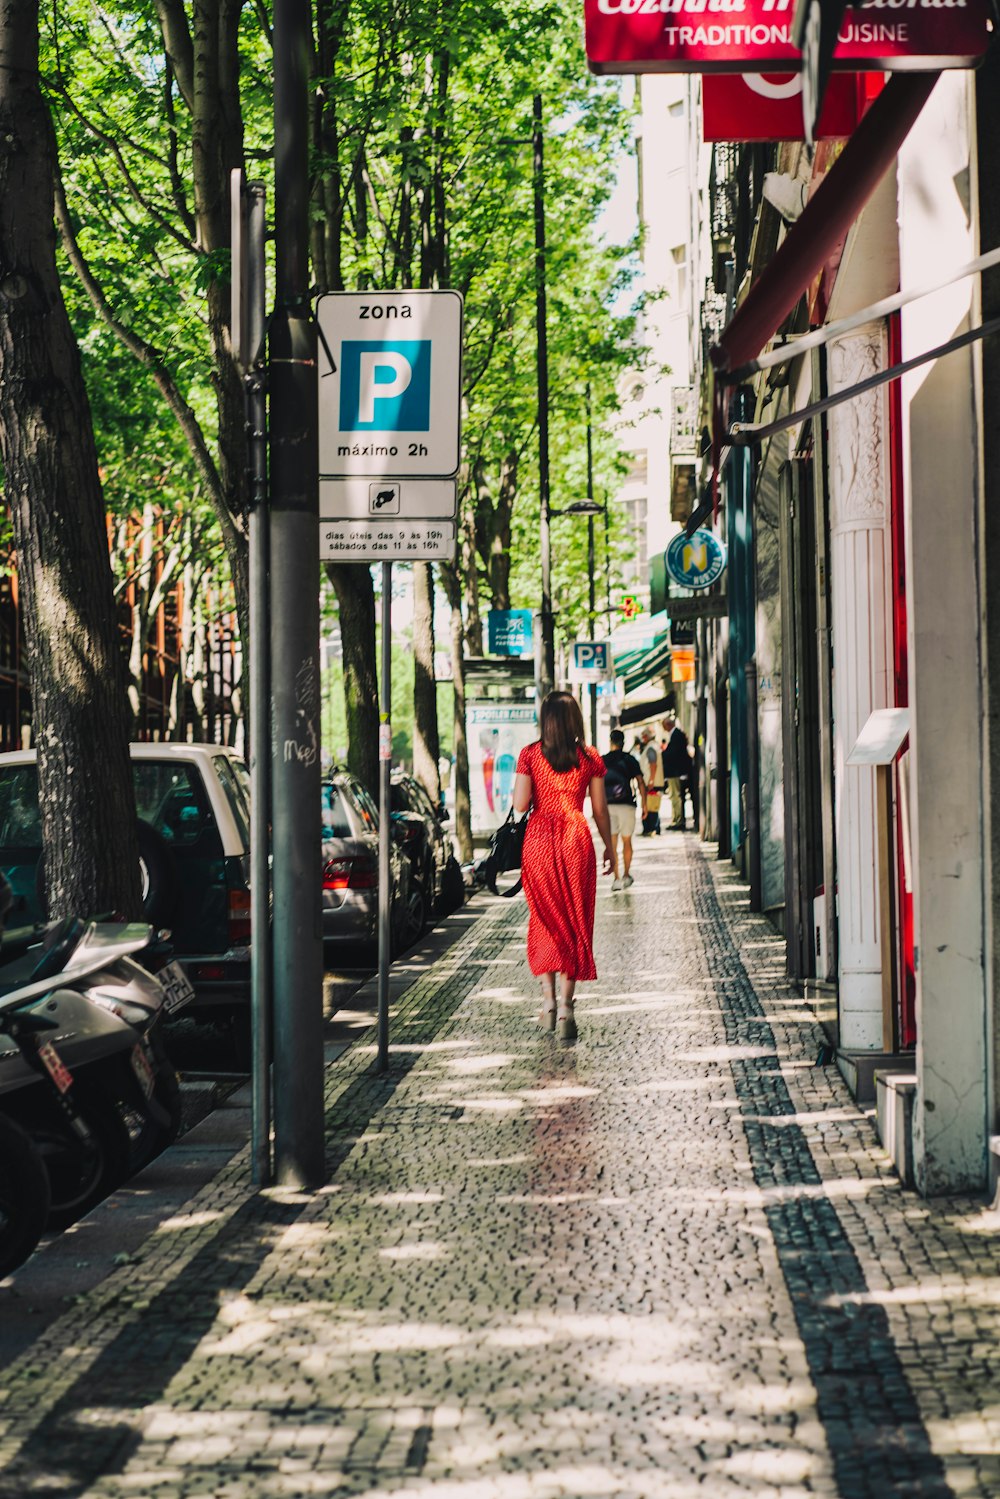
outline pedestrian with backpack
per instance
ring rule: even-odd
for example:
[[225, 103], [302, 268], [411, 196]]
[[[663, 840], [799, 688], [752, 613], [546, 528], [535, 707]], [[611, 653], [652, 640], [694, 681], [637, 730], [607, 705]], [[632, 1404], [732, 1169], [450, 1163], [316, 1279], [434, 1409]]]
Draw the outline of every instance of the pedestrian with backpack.
[[[612, 730], [610, 736], [611, 750], [603, 759], [606, 768], [605, 789], [611, 825], [613, 862], [612, 892], [630, 888], [634, 881], [630, 871], [633, 856], [632, 839], [635, 831], [636, 813], [634, 786], [638, 785], [644, 819], [647, 811], [646, 787], [641, 766], [634, 756], [624, 751], [624, 734], [619, 730]], [[620, 837], [622, 848], [622, 869], [619, 875], [618, 847]]]

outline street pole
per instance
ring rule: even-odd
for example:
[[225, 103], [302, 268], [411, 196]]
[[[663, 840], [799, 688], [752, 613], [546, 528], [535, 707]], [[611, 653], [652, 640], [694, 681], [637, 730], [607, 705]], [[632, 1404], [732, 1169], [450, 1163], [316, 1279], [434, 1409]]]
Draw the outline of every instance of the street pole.
[[378, 910], [377, 1069], [380, 1074], [388, 1073], [389, 1066], [389, 970], [391, 962], [391, 765], [392, 743], [391, 714], [391, 562], [382, 562], [380, 707], [379, 742], [379, 793], [380, 817], [378, 855]]
[[[593, 512], [588, 518], [589, 637], [593, 641], [596, 631], [595, 529]], [[589, 380], [586, 387], [586, 420], [587, 500], [594, 504], [593, 483], [593, 463], [591, 389]], [[590, 743], [595, 746], [597, 741], [597, 683], [592, 681], [589, 685], [590, 703]]]
[[538, 407], [540, 512], [541, 636], [536, 693], [538, 704], [554, 686], [554, 626], [551, 595], [549, 434], [549, 395], [547, 342], [546, 253], [542, 100], [540, 95], [534, 95], [532, 131], [535, 246], [537, 397]]
[[309, 300], [308, 221], [309, 199], [308, 128], [311, 15], [308, 0], [274, 0], [275, 244], [276, 301], [269, 341], [271, 493], [271, 638], [275, 1176], [279, 1184], [304, 1189], [321, 1185], [324, 1176], [320, 808], [319, 557], [317, 337]]
[[242, 351], [249, 365], [245, 378], [252, 491], [248, 523], [250, 614], [249, 670], [250, 708], [251, 840], [251, 992], [252, 1080], [251, 1137], [252, 1180], [262, 1187], [271, 1181], [270, 1131], [271, 1117], [270, 1080], [271, 1044], [272, 966], [270, 915], [270, 746], [269, 516], [267, 504], [267, 442], [265, 318], [265, 257], [266, 195], [263, 183], [250, 183], [245, 190], [249, 205], [246, 223], [247, 238], [246, 349]]

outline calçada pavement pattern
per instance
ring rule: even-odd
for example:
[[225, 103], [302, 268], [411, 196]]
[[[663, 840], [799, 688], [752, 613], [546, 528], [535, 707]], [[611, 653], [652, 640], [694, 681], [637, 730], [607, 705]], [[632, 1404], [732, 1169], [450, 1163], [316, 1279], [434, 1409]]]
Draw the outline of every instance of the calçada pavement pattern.
[[578, 1043], [565, 1047], [535, 1025], [536, 989], [524, 963], [524, 903], [497, 900], [401, 1001], [393, 1018], [392, 1075], [374, 1073], [375, 1036], [368, 1032], [328, 1070], [328, 1186], [312, 1196], [250, 1190], [244, 1153], [151, 1235], [134, 1258], [72, 1304], [0, 1378], [0, 1499], [37, 1495], [242, 1499], [435, 1492], [439, 1499], [837, 1495], [1000, 1496], [1000, 1216], [972, 1200], [928, 1204], [901, 1189], [865, 1115], [853, 1103], [833, 1069], [816, 1066], [821, 1037], [809, 1012], [783, 979], [783, 946], [764, 919], [747, 913], [745, 889], [688, 834], [641, 842], [628, 892], [600, 883], [597, 926], [598, 983], [580, 987]]

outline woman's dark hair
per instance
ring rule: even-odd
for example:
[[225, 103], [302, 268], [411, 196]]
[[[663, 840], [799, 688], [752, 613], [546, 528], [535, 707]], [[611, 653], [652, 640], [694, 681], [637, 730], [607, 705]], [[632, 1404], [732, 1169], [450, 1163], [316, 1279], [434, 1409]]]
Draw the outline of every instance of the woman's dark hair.
[[552, 768], [558, 772], [565, 772], [576, 767], [580, 751], [584, 748], [585, 727], [580, 706], [573, 695], [564, 691], [553, 691], [546, 696], [541, 705], [540, 722], [540, 736], [543, 755]]

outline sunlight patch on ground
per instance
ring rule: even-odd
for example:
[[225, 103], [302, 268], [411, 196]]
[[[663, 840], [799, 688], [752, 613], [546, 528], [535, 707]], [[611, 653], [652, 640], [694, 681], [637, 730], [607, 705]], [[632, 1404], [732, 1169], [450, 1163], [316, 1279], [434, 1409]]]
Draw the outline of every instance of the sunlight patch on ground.
[[378, 1253], [381, 1258], [399, 1261], [430, 1261], [444, 1258], [446, 1251], [440, 1243], [411, 1243], [390, 1247], [381, 1248]]
[[483, 1168], [501, 1168], [523, 1164], [530, 1162], [532, 1158], [527, 1152], [501, 1158], [471, 1158], [467, 1163], [470, 1167]]
[[600, 1096], [600, 1088], [565, 1084], [554, 1084], [537, 1090], [523, 1090], [521, 1096], [528, 1103], [539, 1104]]
[[759, 1060], [776, 1056], [776, 1048], [733, 1045], [727, 1045], [708, 1047], [689, 1052], [677, 1053], [673, 1059], [677, 1064], [728, 1063], [734, 1060]]
[[442, 1192], [422, 1191], [399, 1191], [374, 1196], [370, 1200], [374, 1206], [391, 1206], [413, 1204], [430, 1204], [443, 1202], [446, 1198]]
[[226, 1216], [222, 1211], [203, 1211], [181, 1214], [165, 1219], [159, 1226], [159, 1232], [172, 1231], [202, 1227], [214, 1222], [218, 1222]]
[[953, 1303], [958, 1307], [969, 1306], [1000, 1306], [1000, 1282], [982, 1277], [967, 1277], [958, 1282], [923, 1283], [892, 1289], [880, 1289], [829, 1297], [824, 1304], [833, 1305], [922, 1305]]
[[513, 1053], [496, 1053], [458, 1059], [448, 1064], [450, 1071], [460, 1075], [464, 1075], [499, 1069], [511, 1065], [521, 1059]]

